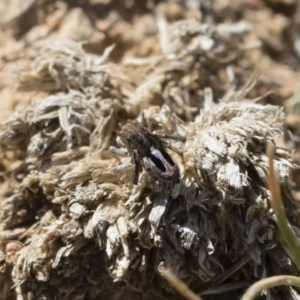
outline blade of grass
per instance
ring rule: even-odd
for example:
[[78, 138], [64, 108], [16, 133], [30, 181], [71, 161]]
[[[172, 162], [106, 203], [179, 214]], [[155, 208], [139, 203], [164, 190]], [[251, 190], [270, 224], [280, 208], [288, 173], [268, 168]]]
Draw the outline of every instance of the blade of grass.
[[291, 257], [300, 272], [300, 257], [299, 244], [297, 238], [294, 233], [288, 221], [285, 213], [281, 195], [280, 187], [278, 181], [276, 177], [274, 166], [274, 147], [270, 144], [268, 144], [267, 149], [267, 155], [269, 159], [269, 170], [268, 183], [268, 187], [271, 193], [271, 204], [277, 219], [277, 224], [281, 234], [283, 240], [287, 246], [289, 250], [292, 257]]
[[280, 285], [291, 285], [300, 287], [300, 278], [293, 276], [285, 275], [281, 275], [283, 276], [275, 276], [264, 279], [261, 280], [255, 283], [251, 286], [248, 289], [244, 294], [241, 299], [242, 300], [252, 300], [264, 290]]
[[200, 297], [195, 294], [180, 280], [170, 272], [170, 271], [163, 268], [159, 268], [161, 269], [159, 270], [163, 276], [178, 292], [180, 294], [186, 299], [189, 300], [202, 300]]

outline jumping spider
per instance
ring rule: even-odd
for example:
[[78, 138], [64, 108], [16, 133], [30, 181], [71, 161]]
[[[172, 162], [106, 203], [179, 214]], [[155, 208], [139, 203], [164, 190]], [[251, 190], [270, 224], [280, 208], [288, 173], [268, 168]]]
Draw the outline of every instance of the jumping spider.
[[131, 162], [126, 163], [119, 166], [115, 169], [118, 172], [123, 170], [131, 165], [135, 166], [132, 178], [132, 183], [137, 185], [139, 178], [139, 174], [143, 166], [146, 171], [152, 174], [162, 180], [175, 183], [180, 183], [180, 173], [179, 168], [175, 160], [166, 152], [165, 147], [177, 153], [182, 154], [181, 150], [171, 145], [162, 139], [170, 139], [185, 142], [187, 137], [181, 136], [173, 136], [157, 134], [152, 133], [138, 121], [134, 120], [135, 121], [130, 121], [123, 126], [119, 134], [117, 141], [119, 144], [127, 148], [128, 152], [126, 152], [114, 147], [110, 147], [109, 151], [115, 154], [123, 156], [131, 156], [132, 158]]

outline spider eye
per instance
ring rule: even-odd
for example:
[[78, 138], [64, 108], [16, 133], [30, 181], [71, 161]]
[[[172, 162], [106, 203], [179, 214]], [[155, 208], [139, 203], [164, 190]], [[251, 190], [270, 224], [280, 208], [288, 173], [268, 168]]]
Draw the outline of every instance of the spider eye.
[[153, 154], [151, 154], [150, 157], [151, 161], [157, 166], [160, 171], [165, 172], [166, 170], [166, 168], [163, 162], [157, 157]]
[[180, 179], [179, 169], [172, 157], [168, 155], [169, 154], [162, 149], [160, 150], [152, 148], [149, 157], [144, 157], [143, 159], [145, 166], [147, 170], [153, 173], [158, 177], [164, 180], [169, 181], [174, 181], [172, 182], [177, 183], [181, 180]]

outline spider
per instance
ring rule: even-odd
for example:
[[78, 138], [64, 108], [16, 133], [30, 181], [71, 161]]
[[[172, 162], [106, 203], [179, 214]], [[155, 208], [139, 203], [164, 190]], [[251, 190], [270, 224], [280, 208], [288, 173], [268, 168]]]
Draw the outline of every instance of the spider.
[[167, 148], [179, 154], [183, 154], [181, 150], [165, 141], [162, 139], [170, 139], [185, 142], [187, 137], [181, 136], [175, 136], [156, 134], [150, 132], [149, 130], [136, 120], [133, 121], [130, 121], [123, 126], [119, 134], [119, 138], [117, 140], [118, 144], [126, 147], [129, 152], [126, 152], [114, 147], [110, 147], [109, 151], [115, 154], [123, 156], [131, 156], [132, 158], [131, 162], [128, 162], [118, 166], [114, 171], [119, 172], [133, 165], [135, 166], [133, 175], [132, 176], [132, 183], [136, 185], [138, 183], [141, 167], [144, 167], [146, 171], [152, 174], [162, 180], [175, 183], [180, 183], [180, 173], [179, 168], [176, 162], [168, 153], [164, 148]]

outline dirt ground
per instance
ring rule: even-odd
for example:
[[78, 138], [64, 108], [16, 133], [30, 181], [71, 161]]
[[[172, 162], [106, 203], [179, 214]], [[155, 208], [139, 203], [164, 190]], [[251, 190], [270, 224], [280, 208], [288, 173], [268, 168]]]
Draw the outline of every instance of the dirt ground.
[[[278, 231], [270, 203], [270, 194], [267, 188], [267, 169], [266, 144], [272, 143], [277, 146], [275, 165], [288, 218], [296, 233], [300, 233], [300, 177], [298, 165], [300, 158], [300, 3], [296, 0], [81, 0], [52, 1], [48, 0], [0, 0], [0, 299], [182, 299], [158, 273], [161, 266], [169, 269], [203, 299], [240, 299], [245, 289], [257, 280], [274, 275], [298, 274]], [[156, 177], [140, 163], [139, 185], [132, 184], [132, 166], [117, 174], [114, 169], [129, 159], [110, 154], [110, 146], [119, 147], [115, 140], [127, 121], [138, 119], [148, 129], [162, 134], [186, 136], [186, 142], [175, 141], [175, 146], [181, 150], [170, 154], [181, 174], [181, 183], [167, 182]], [[259, 299], [296, 299], [297, 290], [286, 286], [265, 292]], [[124, 146], [130, 152], [131, 143]]]

